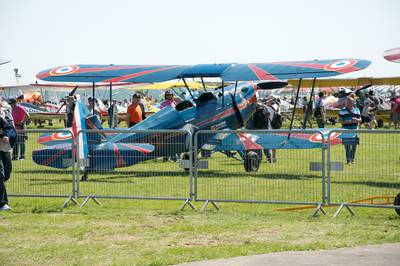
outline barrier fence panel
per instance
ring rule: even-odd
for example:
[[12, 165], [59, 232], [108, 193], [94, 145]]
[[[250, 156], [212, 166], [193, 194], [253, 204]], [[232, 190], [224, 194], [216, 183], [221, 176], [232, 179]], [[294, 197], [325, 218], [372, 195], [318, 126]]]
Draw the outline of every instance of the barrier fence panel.
[[[376, 207], [393, 207], [394, 198], [400, 191], [400, 132], [387, 130], [373, 130], [348, 131], [338, 130], [330, 133], [335, 135], [352, 133], [350, 137], [346, 137], [343, 144], [332, 146], [329, 142], [328, 153], [328, 160], [330, 163], [327, 174], [328, 178], [329, 190], [328, 198], [330, 204], [335, 205], [343, 204]], [[346, 158], [345, 145], [350, 153], [355, 146], [355, 157], [353, 163], [350, 159], [351, 155]]]
[[[194, 169], [196, 201], [212, 201], [276, 203], [301, 204], [311, 204], [316, 205], [324, 202], [324, 150], [327, 145], [321, 144], [325, 138], [319, 131], [291, 131], [290, 136], [288, 131], [281, 130], [277, 131], [251, 131], [200, 131], [195, 134], [194, 141], [195, 150], [199, 151], [196, 164], [200, 167]], [[276, 144], [276, 162], [272, 159], [268, 163], [266, 156], [267, 151], [262, 149], [268, 142]], [[315, 148], [301, 149], [295, 148], [296, 143], [308, 143]], [[257, 164], [260, 165], [256, 172]]]
[[180, 130], [159, 130], [143, 131], [121, 130], [87, 130], [78, 132], [77, 143], [79, 154], [83, 151], [83, 143], [87, 143], [88, 159], [79, 155], [78, 166], [78, 185], [79, 197], [108, 198], [132, 198], [155, 199], [168, 199], [187, 200], [190, 196], [191, 180], [190, 167], [186, 170], [180, 167], [181, 158], [187, 156], [191, 143], [191, 136], [188, 131]]
[[17, 142], [11, 155], [13, 157], [12, 166], [13, 168], [11, 178], [6, 182], [7, 191], [9, 196], [26, 196], [49, 197], [69, 197], [73, 195], [73, 189], [74, 185], [73, 180], [74, 169], [73, 156], [71, 150], [73, 146], [73, 141], [72, 132], [65, 130], [24, 130], [22, 131], [17, 131]]

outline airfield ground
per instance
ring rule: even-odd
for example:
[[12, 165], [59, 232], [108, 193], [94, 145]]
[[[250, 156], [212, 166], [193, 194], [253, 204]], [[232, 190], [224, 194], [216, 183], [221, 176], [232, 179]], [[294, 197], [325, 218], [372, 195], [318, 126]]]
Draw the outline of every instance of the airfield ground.
[[[3, 241], [0, 247], [0, 265], [111, 265], [168, 265], [200, 260], [222, 258], [283, 251], [332, 249], [343, 247], [400, 242], [400, 217], [391, 209], [355, 208], [357, 214], [354, 218], [345, 212], [336, 218], [332, 218], [335, 209], [327, 209], [329, 215], [311, 218], [311, 210], [288, 212], [279, 212], [274, 209], [283, 206], [255, 204], [220, 203], [220, 212], [210, 208], [200, 213], [201, 202], [196, 204], [197, 210], [186, 209], [182, 212], [178, 210], [182, 202], [170, 201], [101, 199], [103, 206], [97, 206], [91, 200], [85, 208], [72, 207], [61, 209], [64, 198], [23, 198], [11, 197], [10, 201], [13, 211], [0, 213], [0, 237]], [[148, 170], [153, 161], [135, 166], [128, 178], [123, 171], [119, 174], [93, 174], [81, 189], [94, 190], [104, 193], [129, 192], [136, 185], [141, 189], [151, 188], [150, 194], [166, 189], [159, 185], [159, 180], [182, 180], [182, 189], [186, 188], [187, 176], [172, 162], [160, 163], [160, 167], [149, 174]], [[8, 186], [15, 192], [38, 192], [55, 191], [61, 193], [71, 188], [71, 178], [68, 171], [51, 171], [47, 168], [34, 165], [28, 155], [27, 160], [14, 162], [14, 174]], [[391, 151], [389, 145], [381, 149], [382, 160], [365, 168], [361, 175], [356, 175], [338, 182], [336, 192], [342, 191], [344, 196], [351, 191], [343, 188], [365, 188], [366, 193], [377, 186], [391, 195], [399, 192], [399, 175], [381, 177], [378, 184], [364, 181], [370, 178], [376, 179], [378, 174], [391, 169], [397, 174], [399, 165], [390, 165]], [[238, 185], [262, 182], [287, 168], [289, 179], [281, 178], [275, 181], [291, 183], [286, 188], [296, 187], [297, 182], [302, 182], [304, 189], [320, 186], [320, 180], [306, 173], [306, 168], [299, 168], [298, 160], [288, 160], [283, 168], [279, 161], [264, 179], [243, 174], [243, 168], [240, 162], [230, 161], [228, 166], [220, 165], [221, 171], [226, 167], [239, 173], [235, 178]], [[231, 195], [236, 196], [257, 195], [257, 185], [249, 191], [232, 191], [222, 186], [227, 178], [223, 175], [216, 175], [204, 181], [217, 182], [214, 190], [207, 192], [216, 195]], [[359, 158], [367, 157], [368, 150], [359, 149]], [[302, 195], [305, 199], [313, 200], [315, 195]], [[35, 139], [30, 137], [28, 141], [34, 146]], [[350, 166], [357, 170], [362, 164]], [[18, 187], [18, 180], [24, 185]], [[269, 186], [258, 189], [268, 190]], [[164, 175], [173, 172], [173, 176]], [[309, 180], [304, 187], [304, 180]]]

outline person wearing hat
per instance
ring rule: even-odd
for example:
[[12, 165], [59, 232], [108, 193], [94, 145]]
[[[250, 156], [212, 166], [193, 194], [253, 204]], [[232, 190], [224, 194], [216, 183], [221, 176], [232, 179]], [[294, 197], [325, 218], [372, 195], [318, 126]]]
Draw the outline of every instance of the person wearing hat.
[[164, 99], [165, 99], [160, 105], [160, 109], [162, 109], [166, 107], [166, 106], [170, 106], [174, 108], [175, 108], [177, 103], [176, 102], [174, 99], [173, 94], [169, 91], [167, 90], [164, 95]]
[[[29, 114], [25, 109], [24, 107], [17, 103], [17, 102], [16, 98], [11, 97], [13, 98], [9, 98], [8, 104], [9, 103], [11, 107], [11, 111], [14, 122], [15, 128], [17, 131], [26, 129], [26, 122], [29, 118]], [[25, 142], [27, 138], [26, 133], [22, 132], [18, 132], [20, 133], [17, 133], [17, 137], [15, 146], [13, 149], [13, 154], [12, 159], [14, 160], [18, 160], [18, 154], [20, 160], [24, 160], [25, 158]]]

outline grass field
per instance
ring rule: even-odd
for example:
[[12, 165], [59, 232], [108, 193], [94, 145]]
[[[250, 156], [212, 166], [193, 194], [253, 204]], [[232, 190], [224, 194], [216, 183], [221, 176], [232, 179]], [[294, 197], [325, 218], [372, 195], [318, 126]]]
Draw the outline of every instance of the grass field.
[[[61, 209], [64, 198], [31, 198], [11, 197], [9, 202], [14, 211], [0, 214], [0, 237], [3, 241], [0, 247], [0, 265], [169, 265], [190, 261], [292, 250], [304, 250], [327, 249], [350, 246], [396, 242], [400, 242], [400, 217], [391, 209], [357, 208], [355, 218], [344, 212], [337, 218], [332, 218], [335, 208], [327, 208], [328, 215], [315, 218], [310, 217], [312, 210], [281, 212], [273, 210], [283, 205], [224, 203], [217, 203], [221, 210], [217, 211], [210, 207], [204, 212], [198, 212], [202, 202], [195, 203], [197, 210], [177, 211], [183, 201], [172, 201], [100, 199], [103, 205], [99, 207], [90, 201], [84, 208], [73, 207]], [[308, 163], [321, 161], [321, 153], [316, 150], [279, 150], [277, 164], [262, 163], [258, 173], [245, 173], [241, 162], [216, 154], [208, 159], [209, 169], [199, 170], [197, 188], [198, 199], [317, 202], [322, 200], [321, 172], [310, 171]], [[344, 165], [343, 171], [331, 172], [331, 201], [335, 203], [346, 202], [370, 196], [395, 195], [400, 192], [399, 136], [392, 134], [380, 135], [360, 135], [361, 143], [358, 147], [356, 165]], [[91, 173], [88, 182], [79, 182], [81, 195], [128, 196], [185, 198], [189, 196], [189, 176], [174, 162], [157, 159], [112, 172]], [[27, 161], [15, 161], [13, 175], [7, 186], [9, 193], [67, 195], [72, 192], [71, 170], [54, 170], [33, 164], [30, 157], [30, 151], [41, 146], [35, 142], [37, 135], [31, 134], [28, 140]], [[333, 147], [331, 156], [333, 162], [345, 162], [343, 145]]]

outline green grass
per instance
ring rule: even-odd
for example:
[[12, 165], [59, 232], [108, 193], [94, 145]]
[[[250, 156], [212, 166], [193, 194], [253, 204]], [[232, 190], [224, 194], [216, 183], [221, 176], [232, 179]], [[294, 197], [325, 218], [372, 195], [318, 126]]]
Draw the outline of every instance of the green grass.
[[[400, 242], [400, 218], [392, 209], [356, 208], [356, 216], [352, 217], [344, 211], [337, 219], [332, 218], [335, 208], [327, 208], [328, 216], [310, 217], [312, 210], [289, 212], [279, 212], [274, 209], [283, 205], [219, 203], [220, 212], [209, 206], [206, 212], [198, 212], [202, 202], [195, 203], [197, 210], [177, 211], [184, 201], [172, 201], [100, 199], [103, 205], [98, 207], [92, 200], [83, 208], [73, 207], [61, 209], [64, 198], [33, 198], [9, 197], [13, 212], [0, 212], [0, 265], [169, 265], [190, 261], [238, 256], [290, 250], [313, 250], [382, 243]], [[316, 150], [279, 150], [277, 164], [262, 163], [258, 173], [245, 173], [241, 162], [216, 154], [209, 160], [209, 169], [199, 170], [198, 197], [204, 199], [317, 202], [322, 200], [321, 173], [309, 171], [309, 162], [320, 162], [321, 154]], [[400, 142], [397, 135], [389, 134], [384, 136], [362, 135], [355, 165], [344, 165], [344, 171], [332, 172], [331, 193], [332, 202], [346, 202], [371, 196], [394, 195], [400, 192]], [[90, 173], [88, 182], [80, 182], [81, 196], [95, 194], [109, 196], [169, 197], [186, 198], [189, 192], [188, 175], [173, 162], [167, 162], [157, 159], [112, 172]], [[27, 161], [15, 161], [13, 174], [7, 185], [9, 193], [69, 195], [72, 189], [71, 170], [54, 170], [34, 164], [31, 160], [30, 151], [41, 146], [35, 142], [38, 135], [30, 134], [28, 141]], [[340, 144], [332, 149], [332, 161], [345, 162], [343, 148]]]

